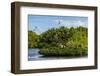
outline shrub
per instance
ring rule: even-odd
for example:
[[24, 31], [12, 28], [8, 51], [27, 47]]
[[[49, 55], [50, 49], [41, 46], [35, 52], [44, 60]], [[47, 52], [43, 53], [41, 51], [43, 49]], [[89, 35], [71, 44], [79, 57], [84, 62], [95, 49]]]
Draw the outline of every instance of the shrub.
[[87, 54], [87, 48], [83, 49], [85, 48], [63, 48], [54, 47], [50, 48], [44, 48], [40, 49], [39, 53], [44, 55], [45, 56], [86, 56]]

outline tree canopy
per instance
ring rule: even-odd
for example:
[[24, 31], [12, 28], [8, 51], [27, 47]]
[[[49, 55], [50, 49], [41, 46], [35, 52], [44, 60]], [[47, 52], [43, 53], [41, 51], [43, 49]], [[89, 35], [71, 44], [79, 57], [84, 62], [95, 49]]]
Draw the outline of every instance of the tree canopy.
[[35, 32], [29, 31], [28, 32], [28, 47], [30, 48], [34, 48], [38, 46], [39, 38], [39, 37]]
[[[28, 38], [28, 46], [29, 46], [29, 48], [40, 48], [41, 49], [40, 52], [41, 54], [44, 54], [44, 55], [56, 55], [57, 54], [57, 55], [59, 54], [59, 55], [68, 55], [69, 54], [70, 55], [70, 53], [71, 53], [71, 55], [74, 55], [73, 53], [75, 53], [75, 55], [83, 55], [84, 54], [84, 55], [87, 55], [87, 48], [88, 48], [88, 40], [87, 40], [88, 39], [88, 33], [87, 32], [88, 31], [87, 27], [82, 27], [82, 26], [76, 27], [76, 28], [75, 27], [71, 27], [72, 28], [64, 27], [64, 26], [58, 28], [51, 28], [51, 29], [49, 29], [49, 30], [39, 35], [38, 35], [35, 32], [30, 31], [28, 32], [28, 36], [29, 38]], [[75, 51], [75, 49], [77, 50]], [[80, 52], [82, 50], [82, 52]], [[73, 52], [71, 52], [72, 50]], [[65, 51], [65, 50], [67, 50]], [[61, 51], [63, 51], [61, 52]], [[57, 53], [58, 52], [58, 54]], [[79, 54], [78, 53], [79, 52]], [[59, 51], [60, 50], [60, 51]], [[63, 53], [62, 52], [63, 52]]]

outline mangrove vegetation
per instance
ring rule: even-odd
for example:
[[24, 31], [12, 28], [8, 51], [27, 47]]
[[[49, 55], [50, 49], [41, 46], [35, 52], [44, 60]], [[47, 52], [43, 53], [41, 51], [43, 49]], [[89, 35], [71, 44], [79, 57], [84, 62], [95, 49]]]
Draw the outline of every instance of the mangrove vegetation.
[[62, 26], [63, 27], [56, 28], [52, 28], [40, 34], [38, 34], [32, 31], [28, 31], [28, 48], [38, 48], [40, 49], [39, 53], [45, 56], [86, 56], [88, 53], [88, 31], [87, 27], [80, 26], [78, 27], [70, 27], [70, 28]]

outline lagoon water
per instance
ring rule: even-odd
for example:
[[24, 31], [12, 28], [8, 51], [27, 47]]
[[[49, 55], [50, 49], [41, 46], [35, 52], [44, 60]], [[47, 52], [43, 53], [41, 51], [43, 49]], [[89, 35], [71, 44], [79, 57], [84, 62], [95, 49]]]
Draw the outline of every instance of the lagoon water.
[[41, 59], [43, 55], [39, 54], [39, 49], [35, 48], [34, 49], [32, 48], [30, 49], [28, 49], [28, 61], [37, 60], [37, 59]]
[[31, 48], [29, 49], [28, 50], [28, 61], [41, 60], [46, 60], [59, 59], [65, 59], [78, 58], [85, 58], [83, 57], [46, 57], [40, 54], [39, 53], [40, 50], [37, 48]]

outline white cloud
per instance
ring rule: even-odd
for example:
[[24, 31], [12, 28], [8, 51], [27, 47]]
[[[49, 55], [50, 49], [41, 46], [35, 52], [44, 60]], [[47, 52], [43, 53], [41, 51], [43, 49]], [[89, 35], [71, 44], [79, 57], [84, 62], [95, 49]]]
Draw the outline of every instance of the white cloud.
[[57, 23], [55, 24], [58, 24], [58, 26], [62, 26], [73, 27], [71, 26], [75, 27], [82, 26], [86, 26], [86, 24], [83, 20], [83, 22], [79, 20], [78, 21], [74, 20], [70, 21], [72, 20], [53, 20]]

